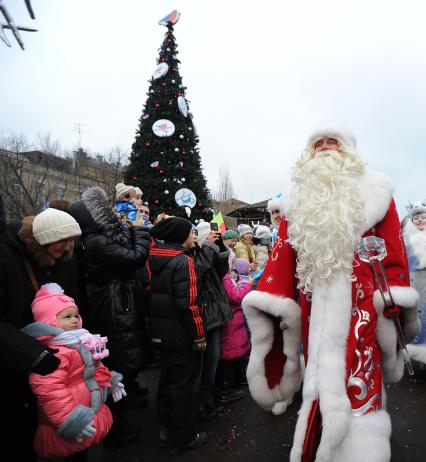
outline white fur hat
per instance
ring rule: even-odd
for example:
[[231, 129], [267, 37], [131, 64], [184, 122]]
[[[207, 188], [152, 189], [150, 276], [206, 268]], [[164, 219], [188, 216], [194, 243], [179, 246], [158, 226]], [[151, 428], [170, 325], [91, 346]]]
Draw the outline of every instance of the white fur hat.
[[81, 236], [81, 230], [79, 225], [75, 219], [68, 213], [52, 208], [48, 208], [34, 217], [32, 228], [32, 234], [40, 246], [46, 245], [66, 239]]
[[281, 210], [282, 197], [282, 194], [281, 193], [273, 197], [268, 201], [267, 205], [267, 209], [269, 213], [272, 213], [272, 211], [277, 210]]
[[240, 224], [239, 226], [238, 224], [237, 230], [240, 237], [247, 233], [252, 233], [253, 231], [253, 230], [249, 225], [245, 224]]
[[200, 245], [204, 242], [208, 235], [211, 231], [211, 227], [209, 222], [204, 221], [200, 221], [196, 227], [196, 228], [198, 232], [198, 241], [199, 245]]
[[422, 213], [426, 213], [426, 201], [418, 201], [411, 203], [407, 206], [406, 207], [408, 213], [411, 219], [416, 215]]
[[260, 245], [265, 245], [269, 244], [272, 240], [272, 235], [270, 231], [269, 227], [262, 225], [258, 225], [255, 229], [254, 236], [260, 240]]
[[124, 183], [119, 183], [115, 186], [116, 194], [116, 199], [120, 199], [123, 195], [129, 193], [131, 197], [135, 196], [135, 192], [136, 192], [134, 187], [129, 185], [125, 185]]
[[351, 130], [338, 124], [324, 124], [315, 129], [308, 139], [307, 146], [310, 149], [316, 142], [325, 137], [330, 137], [337, 138], [343, 144], [348, 147], [352, 149], [356, 149], [356, 139], [354, 135]]

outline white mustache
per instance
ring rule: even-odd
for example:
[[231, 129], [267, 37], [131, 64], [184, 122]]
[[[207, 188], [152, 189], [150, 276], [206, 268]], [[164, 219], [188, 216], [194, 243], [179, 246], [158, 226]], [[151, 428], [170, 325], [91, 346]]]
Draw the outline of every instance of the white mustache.
[[317, 151], [319, 152], [315, 153], [314, 159], [326, 157], [331, 157], [335, 159], [340, 159], [341, 157], [341, 156], [338, 151], [334, 150], [326, 150], [324, 151]]

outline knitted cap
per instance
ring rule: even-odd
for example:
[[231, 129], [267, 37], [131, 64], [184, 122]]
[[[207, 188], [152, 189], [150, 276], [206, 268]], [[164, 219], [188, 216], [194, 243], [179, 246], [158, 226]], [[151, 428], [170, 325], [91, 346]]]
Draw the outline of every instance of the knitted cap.
[[349, 148], [354, 149], [356, 148], [356, 139], [354, 135], [348, 128], [334, 124], [325, 124], [315, 129], [308, 139], [307, 146], [309, 149], [318, 141], [323, 138], [327, 137], [332, 138], [336, 138]]
[[235, 270], [238, 274], [244, 275], [248, 275], [249, 273], [249, 267], [250, 263], [248, 259], [242, 258], [236, 258], [233, 264], [233, 266]]
[[131, 197], [135, 196], [135, 192], [136, 192], [134, 187], [129, 185], [125, 185], [124, 183], [119, 183], [115, 186], [116, 194], [116, 199], [120, 199], [123, 195], [128, 193]]
[[239, 239], [239, 237], [238, 233], [231, 229], [229, 229], [222, 234], [222, 238], [223, 240], [232, 239]]
[[170, 218], [163, 219], [152, 227], [149, 231], [154, 238], [159, 239], [167, 243], [174, 243], [183, 244], [188, 237], [192, 229], [192, 225], [190, 221], [184, 218], [178, 217], [168, 217]]
[[197, 226], [196, 228], [198, 232], [198, 242], [200, 245], [204, 242], [208, 235], [211, 231], [211, 227], [209, 222], [204, 221], [200, 221]]
[[37, 292], [31, 306], [33, 315], [35, 321], [52, 325], [58, 328], [58, 323], [55, 316], [67, 308], [72, 307], [76, 307], [75, 301], [70, 297], [64, 294], [63, 290], [57, 283], [49, 283], [41, 286], [41, 287]]
[[238, 232], [240, 237], [247, 233], [252, 233], [253, 231], [253, 230], [249, 225], [245, 224], [240, 224], [237, 229]]
[[32, 228], [32, 233], [37, 242], [42, 246], [69, 238], [81, 236], [81, 229], [77, 222], [71, 215], [66, 212], [52, 208], [48, 208], [34, 217]]

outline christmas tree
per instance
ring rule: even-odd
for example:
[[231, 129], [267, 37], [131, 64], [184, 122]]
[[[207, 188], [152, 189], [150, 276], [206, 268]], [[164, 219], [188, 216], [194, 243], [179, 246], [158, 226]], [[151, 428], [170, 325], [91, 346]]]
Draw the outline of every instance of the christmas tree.
[[205, 178], [202, 171], [198, 145], [199, 141], [185, 95], [186, 89], [183, 85], [179, 70], [178, 50], [172, 28], [180, 16], [176, 11], [159, 22], [168, 28], [160, 50], [156, 68], [150, 80], [150, 85], [135, 141], [132, 147], [131, 160], [126, 172], [126, 182], [141, 188], [143, 192], [143, 200], [148, 202], [153, 217], [164, 211], [169, 215], [190, 216], [191, 222], [202, 218], [209, 221], [211, 217], [210, 200]]

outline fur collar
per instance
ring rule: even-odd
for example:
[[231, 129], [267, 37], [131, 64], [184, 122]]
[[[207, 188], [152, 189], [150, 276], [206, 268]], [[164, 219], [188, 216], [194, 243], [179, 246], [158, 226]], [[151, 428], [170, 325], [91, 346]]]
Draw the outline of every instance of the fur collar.
[[90, 187], [82, 194], [82, 201], [101, 233], [109, 237], [120, 244], [126, 245], [130, 245], [130, 232], [128, 228], [124, 228], [121, 222], [115, 214], [104, 190], [99, 187]]
[[[365, 173], [359, 176], [358, 181], [360, 192], [364, 196], [365, 202], [364, 208], [366, 220], [361, 234], [363, 234], [383, 219], [389, 207], [394, 189], [392, 181], [385, 175], [380, 172], [374, 170], [366, 169]], [[288, 215], [288, 211], [290, 206], [290, 201], [291, 193], [283, 202], [283, 210], [285, 215]]]
[[63, 255], [59, 260], [57, 260], [48, 254], [46, 250], [47, 246], [41, 246], [36, 240], [33, 235], [32, 228], [34, 216], [24, 218], [22, 225], [18, 233], [19, 238], [24, 244], [26, 248], [36, 261], [40, 267], [53, 266], [60, 261], [68, 261], [71, 259], [73, 252], [73, 248], [68, 252]]

